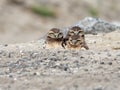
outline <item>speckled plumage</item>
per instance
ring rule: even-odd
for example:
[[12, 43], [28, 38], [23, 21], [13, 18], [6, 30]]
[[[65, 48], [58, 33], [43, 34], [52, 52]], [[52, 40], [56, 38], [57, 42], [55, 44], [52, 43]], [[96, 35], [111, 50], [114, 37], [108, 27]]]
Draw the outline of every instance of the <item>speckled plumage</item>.
[[72, 35], [74, 36], [70, 36], [68, 39], [68, 40], [65, 41], [64, 48], [66, 49], [75, 50], [79, 50], [83, 48], [87, 49], [88, 50], [89, 49], [85, 41], [84, 37], [82, 37], [78, 35]]
[[[88, 49], [88, 47], [85, 41], [85, 37], [84, 30], [81, 30], [83, 29], [77, 26], [73, 26], [75, 27], [71, 27], [68, 31], [64, 39], [63, 38], [62, 46], [65, 48], [70, 49], [74, 48], [72, 49], [81, 49], [83, 47], [86, 49]], [[75, 44], [73, 45], [69, 44], [73, 41], [72, 40], [78, 40], [79, 45], [76, 46]], [[77, 42], [78, 41], [76, 41], [76, 42]]]
[[52, 29], [48, 31], [46, 38], [46, 48], [49, 48], [47, 49], [52, 48], [61, 48], [62, 46], [61, 45], [63, 38], [63, 33], [59, 30], [61, 29], [56, 28], [52, 28]]

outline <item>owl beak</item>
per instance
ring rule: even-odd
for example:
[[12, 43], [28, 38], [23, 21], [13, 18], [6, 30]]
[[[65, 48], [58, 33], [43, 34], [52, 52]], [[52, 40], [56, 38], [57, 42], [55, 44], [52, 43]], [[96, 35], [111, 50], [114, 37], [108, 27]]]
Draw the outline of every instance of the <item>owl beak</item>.
[[73, 33], [76, 35], [79, 33], [77, 32]]
[[55, 38], [58, 38], [58, 33], [56, 33], [55, 36]]
[[76, 40], [74, 40], [71, 42], [75, 45], [76, 44]]

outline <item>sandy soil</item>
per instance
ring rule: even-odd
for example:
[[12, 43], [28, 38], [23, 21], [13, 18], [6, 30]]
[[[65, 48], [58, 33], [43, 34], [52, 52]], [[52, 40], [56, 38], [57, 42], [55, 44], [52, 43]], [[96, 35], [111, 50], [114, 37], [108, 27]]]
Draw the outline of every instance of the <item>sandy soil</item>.
[[91, 35], [86, 35], [86, 39], [87, 43], [90, 48], [90, 50], [71, 51], [62, 49], [53, 49], [55, 50], [42, 49], [42, 45], [40, 40], [38, 41], [33, 41], [31, 42], [18, 44], [0, 45], [0, 90], [120, 90], [120, 37], [120, 32], [118, 31], [117, 31], [105, 34]]

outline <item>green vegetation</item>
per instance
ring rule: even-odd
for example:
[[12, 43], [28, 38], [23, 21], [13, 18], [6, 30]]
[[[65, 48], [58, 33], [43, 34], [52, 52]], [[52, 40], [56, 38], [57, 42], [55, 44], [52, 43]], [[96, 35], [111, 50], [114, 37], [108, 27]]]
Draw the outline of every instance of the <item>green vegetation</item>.
[[91, 16], [96, 17], [100, 16], [99, 15], [99, 13], [97, 9], [92, 7], [91, 6], [88, 10], [88, 12]]
[[39, 15], [47, 17], [55, 17], [56, 15], [55, 10], [51, 9], [48, 7], [43, 6], [39, 6], [35, 5], [37, 6], [32, 6], [31, 9], [33, 12]]
[[112, 4], [110, 8], [111, 10], [116, 11], [117, 9], [117, 8], [116, 4]]

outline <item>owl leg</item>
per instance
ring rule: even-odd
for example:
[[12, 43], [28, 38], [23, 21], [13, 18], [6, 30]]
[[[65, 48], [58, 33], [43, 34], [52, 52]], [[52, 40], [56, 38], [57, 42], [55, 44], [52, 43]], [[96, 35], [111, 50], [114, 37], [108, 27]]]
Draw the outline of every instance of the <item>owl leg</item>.
[[87, 50], [89, 50], [89, 48], [86, 43], [85, 41], [82, 45], [82, 47], [83, 47]]
[[66, 41], [69, 39], [63, 39], [62, 43], [61, 44], [64, 49], [65, 49], [66, 44], [67, 45]]

